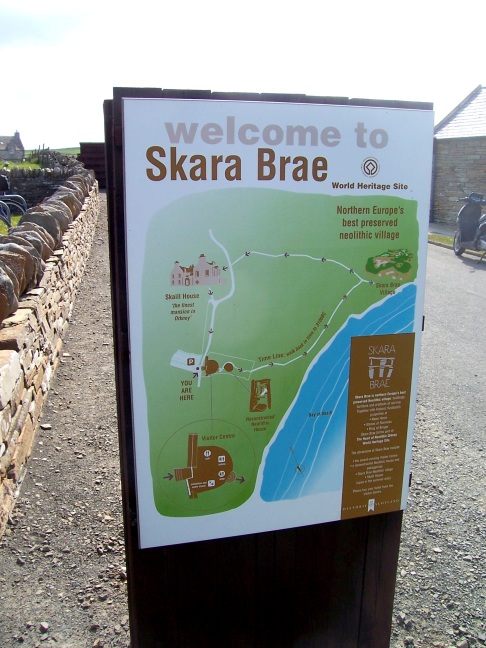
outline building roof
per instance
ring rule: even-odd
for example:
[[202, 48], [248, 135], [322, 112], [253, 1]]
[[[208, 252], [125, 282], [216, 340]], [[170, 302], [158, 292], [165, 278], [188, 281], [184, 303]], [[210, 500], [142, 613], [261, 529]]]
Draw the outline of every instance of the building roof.
[[434, 131], [436, 139], [475, 137], [486, 136], [486, 86], [479, 85], [451, 112], [436, 126]]
[[10, 144], [15, 151], [20, 151], [24, 152], [24, 148], [20, 139], [20, 136], [17, 130], [13, 136], [0, 136], [0, 151], [6, 151]]

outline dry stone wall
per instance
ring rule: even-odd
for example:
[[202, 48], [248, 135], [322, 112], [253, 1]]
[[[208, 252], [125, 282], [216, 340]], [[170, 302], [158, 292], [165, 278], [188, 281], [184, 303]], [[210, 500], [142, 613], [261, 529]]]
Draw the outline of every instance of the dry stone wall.
[[93, 168], [76, 159], [58, 152], [47, 149], [38, 152], [37, 156], [45, 166], [41, 169], [29, 167], [21, 167], [15, 166], [15, 162], [0, 170], [1, 174], [7, 177], [10, 184], [10, 193], [19, 194], [25, 199], [29, 207], [38, 203], [50, 196], [72, 176], [80, 172], [85, 173], [85, 169]]
[[10, 193], [19, 194], [23, 196], [29, 207], [38, 204], [47, 197], [52, 195], [67, 180], [81, 170], [84, 172], [84, 168], [91, 168], [74, 158], [63, 156], [59, 153], [50, 153], [48, 161], [51, 165], [44, 168], [16, 167], [0, 169], [0, 173], [6, 176], [10, 184]]
[[37, 285], [20, 296], [18, 309], [4, 320], [0, 330], [0, 538], [4, 531], [30, 455], [35, 432], [51, 381], [61, 357], [62, 346], [73, 308], [75, 295], [89, 256], [99, 212], [99, 195], [98, 184], [92, 176], [90, 188], [79, 213], [64, 233], [60, 244], [46, 261], [42, 277]]
[[35, 173], [11, 174], [10, 181], [11, 193], [22, 195], [26, 201], [29, 207], [38, 204], [45, 198], [53, 194], [72, 174], [69, 170], [61, 173], [54, 173], [47, 169], [36, 175]]

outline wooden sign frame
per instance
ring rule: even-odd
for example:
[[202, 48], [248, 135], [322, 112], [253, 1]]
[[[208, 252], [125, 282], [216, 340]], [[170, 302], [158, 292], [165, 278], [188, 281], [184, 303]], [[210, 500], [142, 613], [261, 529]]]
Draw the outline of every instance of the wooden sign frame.
[[321, 646], [387, 648], [390, 640], [394, 590], [400, 540], [402, 511], [275, 531], [145, 549], [140, 549], [136, 495], [136, 477], [128, 328], [126, 237], [124, 213], [124, 185], [122, 99], [126, 97], [242, 100], [350, 105], [431, 110], [432, 104], [406, 102], [354, 100], [342, 97], [311, 97], [303, 95], [274, 95], [143, 88], [115, 88], [113, 98], [104, 102], [107, 185], [116, 374], [123, 504], [127, 562], [131, 637], [134, 648], [171, 646], [200, 648]]

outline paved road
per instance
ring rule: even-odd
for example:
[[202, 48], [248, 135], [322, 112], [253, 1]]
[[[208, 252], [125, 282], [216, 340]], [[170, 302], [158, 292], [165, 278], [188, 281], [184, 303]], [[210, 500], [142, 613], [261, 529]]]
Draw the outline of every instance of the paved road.
[[422, 341], [422, 357], [420, 377], [420, 399], [428, 404], [430, 413], [440, 418], [446, 427], [455, 426], [459, 434], [473, 446], [479, 448], [485, 445], [484, 435], [486, 411], [486, 259], [478, 263], [478, 258], [467, 254], [458, 259], [449, 249], [428, 245], [428, 266], [425, 303], [425, 329]]

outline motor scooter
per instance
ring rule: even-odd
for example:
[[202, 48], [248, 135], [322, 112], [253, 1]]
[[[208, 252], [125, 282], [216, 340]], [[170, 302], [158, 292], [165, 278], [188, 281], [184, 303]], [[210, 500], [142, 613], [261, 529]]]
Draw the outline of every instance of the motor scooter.
[[465, 203], [461, 208], [457, 217], [457, 229], [454, 234], [453, 250], [456, 255], [460, 256], [467, 250], [483, 252], [479, 262], [483, 259], [486, 254], [486, 214], [482, 214], [482, 208], [486, 203], [483, 194], [472, 192], [467, 196], [460, 200]]

